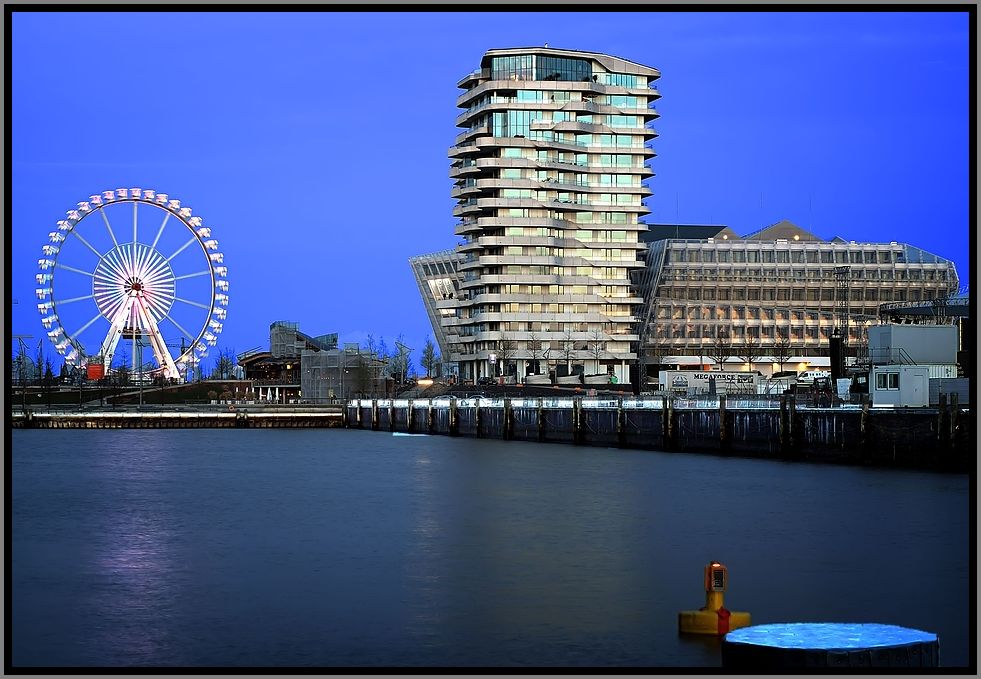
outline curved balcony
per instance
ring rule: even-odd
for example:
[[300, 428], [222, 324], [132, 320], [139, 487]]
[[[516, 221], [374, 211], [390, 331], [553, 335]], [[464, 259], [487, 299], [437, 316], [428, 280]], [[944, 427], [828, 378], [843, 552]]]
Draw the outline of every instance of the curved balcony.
[[526, 235], [520, 236], [482, 236], [477, 239], [480, 246], [485, 247], [501, 247], [514, 246], [537, 247], [577, 247], [579, 242], [572, 238], [559, 238], [548, 236]]
[[543, 227], [567, 230], [573, 230], [577, 228], [576, 224], [570, 221], [547, 218], [533, 217], [513, 217], [483, 216], [478, 218], [479, 229], [482, 230], [486, 228], [515, 226], [528, 227]]
[[454, 231], [454, 235], [463, 235], [482, 232], [484, 227], [481, 226], [478, 222], [466, 223], [461, 223], [455, 224]]
[[482, 192], [481, 186], [473, 185], [468, 186], [454, 187], [451, 191], [451, 197], [456, 199], [478, 194]]
[[484, 208], [477, 203], [479, 202], [473, 199], [469, 199], [469, 200], [459, 204], [453, 208], [452, 213], [453, 216], [460, 217], [477, 214], [483, 210]]
[[472, 138], [483, 136], [490, 136], [490, 128], [487, 124], [467, 130], [460, 134], [455, 139], [455, 143], [458, 145]]
[[566, 265], [568, 259], [563, 256], [551, 255], [515, 254], [515, 255], [504, 254], [498, 255], [482, 255], [478, 257], [479, 262], [482, 267], [513, 265], [520, 266], [562, 266]]
[[479, 175], [481, 168], [475, 163], [471, 163], [466, 165], [451, 165], [449, 176], [454, 179], [460, 178], [464, 178]]

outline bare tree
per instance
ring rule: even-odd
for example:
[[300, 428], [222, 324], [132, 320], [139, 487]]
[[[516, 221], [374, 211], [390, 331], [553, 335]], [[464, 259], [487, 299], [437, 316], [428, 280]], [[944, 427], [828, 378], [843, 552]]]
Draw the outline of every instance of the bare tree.
[[575, 350], [575, 341], [574, 341], [572, 328], [570, 324], [565, 324], [563, 336], [561, 340], [561, 352], [565, 359], [567, 367], [571, 370], [571, 363], [572, 355]]
[[589, 342], [589, 352], [596, 364], [596, 373], [600, 374], [600, 360], [606, 352], [607, 340], [607, 335], [597, 328], [591, 334]]
[[773, 357], [778, 364], [781, 372], [783, 372], [783, 366], [791, 356], [792, 350], [792, 346], [788, 329], [777, 329], [777, 339], [773, 346]]
[[720, 368], [724, 368], [724, 362], [732, 356], [733, 348], [727, 331], [718, 328], [715, 340], [709, 349], [708, 357], [712, 359], [718, 364]]
[[[390, 374], [395, 377], [398, 383], [404, 383], [406, 380], [411, 367], [411, 361], [410, 357], [411, 349], [404, 344], [401, 333], [395, 340], [397, 350], [390, 357], [389, 362]], [[382, 346], [384, 346], [384, 340], [382, 340]]]
[[46, 395], [47, 404], [50, 408], [51, 402], [51, 393], [54, 382], [54, 378], [51, 361], [49, 357], [46, 357], [45, 362], [45, 366], [42, 381], [44, 391]]
[[437, 355], [436, 348], [431, 338], [427, 338], [426, 342], [422, 351], [421, 364], [426, 371], [426, 377], [431, 377], [439, 361], [439, 356]]
[[514, 358], [517, 348], [517, 342], [507, 334], [502, 331], [501, 337], [497, 342], [497, 349], [498, 361], [503, 375], [507, 375], [507, 368], [510, 362]]
[[543, 342], [536, 333], [532, 332], [527, 341], [527, 348], [531, 357], [531, 361], [535, 367], [536, 373], [534, 374], [540, 374], [540, 367], [539, 360], [543, 357], [544, 346]]
[[225, 380], [231, 378], [236, 361], [236, 357], [234, 351], [228, 348], [220, 350], [216, 359], [214, 372], [212, 374], [213, 379]]
[[752, 365], [755, 360], [761, 356], [761, 343], [759, 337], [746, 336], [744, 340], [736, 349], [738, 358], [749, 364], [749, 369], [752, 370]]

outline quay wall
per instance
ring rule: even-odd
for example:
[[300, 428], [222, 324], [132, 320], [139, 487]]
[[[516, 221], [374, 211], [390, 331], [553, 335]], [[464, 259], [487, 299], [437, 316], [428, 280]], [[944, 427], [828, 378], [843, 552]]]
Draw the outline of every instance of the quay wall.
[[296, 409], [271, 408], [179, 410], [163, 410], [151, 408], [133, 409], [108, 409], [72, 411], [68, 410], [30, 410], [11, 413], [11, 428], [77, 429], [160, 428], [308, 428], [343, 427], [346, 423], [346, 410], [340, 405], [303, 410]]
[[335, 405], [300, 407], [266, 406], [167, 409], [151, 408], [11, 411], [11, 428], [317, 428], [344, 427], [384, 431], [686, 452], [697, 452], [781, 459], [936, 469], [963, 472], [970, 470], [976, 455], [975, 417], [973, 411], [946, 403], [934, 408], [894, 408], [872, 409], [866, 406], [817, 407], [798, 405], [792, 395], [766, 401], [724, 395], [698, 398], [668, 397], [547, 398], [363, 399]]
[[798, 406], [791, 395], [776, 401], [761, 401], [722, 396], [707, 398], [490, 398], [415, 400], [396, 399], [354, 400], [348, 403], [348, 426], [373, 430], [509, 440], [572, 443], [578, 445], [633, 448], [799, 460], [967, 471], [975, 454], [974, 417], [970, 410], [944, 404], [939, 408], [871, 409], [868, 405], [829, 407]]

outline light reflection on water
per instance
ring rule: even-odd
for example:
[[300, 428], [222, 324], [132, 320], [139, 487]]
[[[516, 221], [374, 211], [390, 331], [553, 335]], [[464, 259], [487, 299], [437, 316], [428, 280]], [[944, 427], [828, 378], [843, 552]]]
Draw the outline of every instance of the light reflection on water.
[[[229, 431], [218, 430], [13, 431], [12, 655], [15, 665], [87, 666], [378, 666], [711, 667], [719, 664], [718, 640], [678, 636], [676, 612], [702, 606], [701, 568], [716, 558], [730, 567], [729, 608], [752, 612], [754, 622], [833, 620], [900, 624], [940, 633], [943, 664], [963, 664], [967, 658], [968, 485], [966, 477], [676, 454], [442, 437], [395, 437], [382, 432], [291, 430]], [[895, 581], [916, 584], [916, 600], [896, 595]], [[890, 563], [889, 581], [871, 564]]]

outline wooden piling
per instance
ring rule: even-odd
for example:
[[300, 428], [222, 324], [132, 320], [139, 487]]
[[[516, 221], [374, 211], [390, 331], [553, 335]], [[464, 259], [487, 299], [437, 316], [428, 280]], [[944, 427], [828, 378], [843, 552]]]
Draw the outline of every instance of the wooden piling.
[[626, 432], [625, 431], [625, 413], [623, 405], [623, 399], [622, 397], [617, 400], [616, 428], [617, 440], [619, 446], [624, 445]]
[[545, 421], [543, 403], [543, 399], [538, 397], [537, 404], [537, 429], [538, 439], [540, 442], [545, 440]]
[[731, 442], [728, 430], [728, 420], [726, 408], [726, 394], [719, 394], [719, 435], [720, 449], [724, 451], [729, 450]]

